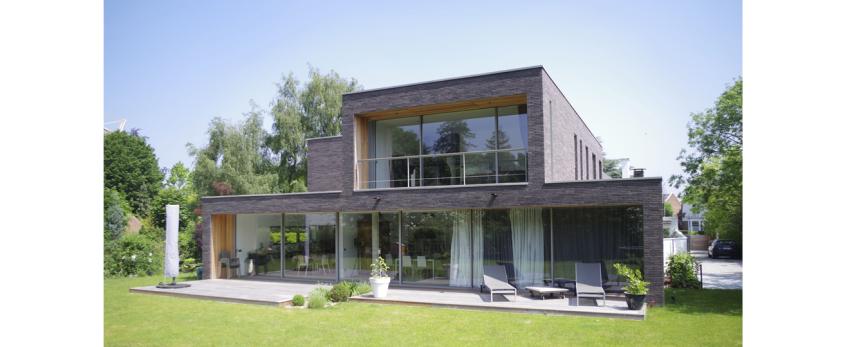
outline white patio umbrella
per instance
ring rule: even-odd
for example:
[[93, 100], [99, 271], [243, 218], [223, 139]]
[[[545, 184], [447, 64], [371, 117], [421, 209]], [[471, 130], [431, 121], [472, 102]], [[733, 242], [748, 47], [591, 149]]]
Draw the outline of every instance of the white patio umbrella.
[[189, 284], [176, 284], [176, 278], [179, 274], [179, 258], [178, 239], [179, 217], [179, 205], [166, 205], [166, 229], [165, 254], [164, 273], [166, 277], [172, 277], [172, 283], [159, 283], [158, 288], [180, 288], [189, 287]]

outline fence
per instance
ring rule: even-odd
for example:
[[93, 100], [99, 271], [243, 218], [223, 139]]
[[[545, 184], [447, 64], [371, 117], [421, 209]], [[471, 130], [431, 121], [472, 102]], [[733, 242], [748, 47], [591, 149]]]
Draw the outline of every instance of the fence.
[[689, 241], [691, 250], [707, 251], [710, 241], [709, 237], [705, 235], [689, 235]]

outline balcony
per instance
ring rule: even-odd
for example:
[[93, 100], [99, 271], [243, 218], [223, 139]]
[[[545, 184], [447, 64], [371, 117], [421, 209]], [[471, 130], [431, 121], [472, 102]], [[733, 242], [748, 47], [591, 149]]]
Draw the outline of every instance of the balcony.
[[383, 158], [362, 159], [356, 162], [355, 171], [359, 190], [373, 189], [404, 188], [442, 186], [462, 186], [484, 184], [517, 183], [527, 181], [527, 152], [525, 148], [417, 155]]

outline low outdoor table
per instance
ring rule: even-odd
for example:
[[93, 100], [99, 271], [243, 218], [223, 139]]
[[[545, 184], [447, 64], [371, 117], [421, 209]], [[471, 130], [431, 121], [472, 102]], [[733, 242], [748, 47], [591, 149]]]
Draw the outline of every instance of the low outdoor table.
[[553, 296], [553, 294], [558, 294], [560, 298], [564, 298], [564, 294], [570, 290], [566, 288], [553, 287], [533, 286], [529, 286], [524, 288], [530, 292], [531, 297], [538, 295], [544, 300], [546, 296]]

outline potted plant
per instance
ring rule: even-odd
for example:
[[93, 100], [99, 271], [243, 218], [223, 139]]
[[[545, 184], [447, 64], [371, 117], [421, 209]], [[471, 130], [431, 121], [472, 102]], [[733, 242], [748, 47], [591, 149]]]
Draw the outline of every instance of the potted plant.
[[374, 298], [386, 298], [388, 287], [391, 280], [387, 272], [389, 268], [382, 257], [378, 257], [376, 261], [371, 264], [371, 274], [369, 279]]
[[614, 267], [619, 274], [627, 278], [628, 284], [623, 287], [625, 294], [628, 308], [632, 310], [638, 310], [642, 308], [648, 291], [649, 282], [643, 281], [643, 277], [640, 270], [636, 269], [630, 269], [627, 265], [615, 262]]

